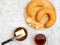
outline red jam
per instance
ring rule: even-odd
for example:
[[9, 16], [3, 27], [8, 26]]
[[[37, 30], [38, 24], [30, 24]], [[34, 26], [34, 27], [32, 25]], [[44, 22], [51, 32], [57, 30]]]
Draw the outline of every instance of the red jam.
[[41, 34], [40, 34], [36, 35], [36, 36], [34, 40], [37, 45], [44, 45], [46, 43], [46, 39], [45, 35]]

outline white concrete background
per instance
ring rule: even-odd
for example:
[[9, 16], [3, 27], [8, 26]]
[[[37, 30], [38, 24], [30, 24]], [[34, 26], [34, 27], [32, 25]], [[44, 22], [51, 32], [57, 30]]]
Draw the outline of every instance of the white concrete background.
[[19, 41], [15, 40], [5, 45], [35, 45], [34, 40], [34, 36], [37, 34], [41, 33], [46, 35], [47, 39], [47, 45], [60, 45], [60, 0], [50, 0], [54, 5], [56, 9], [57, 15], [57, 21], [56, 22], [52, 27], [42, 31], [38, 31], [33, 29], [27, 25], [24, 19], [24, 15], [23, 17], [24, 13], [24, 8], [25, 8], [27, 4], [30, 0], [0, 0], [0, 45], [1, 45], [1, 41], [2, 42], [12, 37], [13, 37], [13, 33], [14, 29], [21, 26], [26, 28], [28, 31], [28, 35], [27, 39], [21, 42], [22, 41]]

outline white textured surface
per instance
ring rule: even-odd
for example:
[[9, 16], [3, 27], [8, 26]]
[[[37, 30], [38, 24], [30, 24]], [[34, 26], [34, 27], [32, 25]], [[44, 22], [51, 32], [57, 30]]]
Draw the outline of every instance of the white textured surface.
[[23, 16], [24, 14], [24, 8], [25, 8], [27, 4], [30, 0], [0, 0], [0, 45], [1, 45], [1, 41], [2, 42], [12, 37], [13, 37], [13, 32], [16, 27], [22, 26], [26, 28], [27, 28], [28, 32], [28, 36], [26, 40], [22, 41], [23, 42], [17, 41], [15, 40], [5, 45], [35, 45], [33, 39], [34, 41], [34, 36], [37, 34], [41, 33], [46, 35], [47, 39], [48, 40], [47, 45], [60, 45], [60, 0], [51, 0], [51, 1], [54, 5], [56, 8], [57, 16], [57, 20], [55, 24], [55, 25], [48, 29], [42, 31], [38, 31], [31, 28], [26, 24]]

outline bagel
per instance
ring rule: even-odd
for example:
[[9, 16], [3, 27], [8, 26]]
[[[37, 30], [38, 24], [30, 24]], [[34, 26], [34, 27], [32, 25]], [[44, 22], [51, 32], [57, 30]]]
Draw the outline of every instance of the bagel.
[[27, 13], [28, 11], [29, 16], [31, 16], [31, 17], [35, 15], [36, 12], [34, 11], [36, 7], [43, 7], [45, 5], [41, 2], [36, 0], [37, 1], [34, 1], [30, 2], [30, 3], [27, 8]]
[[45, 9], [41, 9], [37, 14], [36, 17], [36, 21], [38, 21], [39, 22], [42, 18], [44, 15], [48, 15], [49, 17], [49, 19], [45, 26], [45, 27], [49, 27], [53, 25], [55, 23], [56, 19], [56, 13], [54, 12], [55, 11], [49, 8], [43, 8]]
[[[26, 9], [25, 8], [24, 17], [25, 17], [25, 20], [29, 26], [30, 25], [32, 27], [36, 29], [40, 30], [40, 29], [44, 29], [49, 27], [52, 26], [55, 22], [56, 21], [56, 12], [54, 6], [48, 1], [47, 0], [33, 0], [27, 5]], [[52, 15], [49, 12], [46, 12], [49, 11], [50, 9], [52, 10], [50, 12], [52, 12], [54, 14], [54, 18], [51, 17]], [[41, 15], [41, 17], [40, 17], [40, 12], [42, 12], [43, 13], [43, 15]], [[44, 10], [47, 10], [47, 11], [44, 11]], [[45, 13], [48, 13], [48, 14]], [[48, 8], [46, 9], [46, 8]], [[52, 19], [54, 19], [52, 20]], [[55, 13], [55, 14], [54, 13]], [[48, 15], [49, 14], [49, 15]], [[51, 18], [51, 19], [50, 18]], [[51, 21], [50, 21], [51, 20]], [[52, 21], [52, 22], [51, 21]], [[50, 23], [49, 23], [50, 22]]]
[[[40, 9], [45, 7], [52, 8], [54, 10], [55, 10], [53, 5], [48, 1], [40, 0], [34, 0], [30, 2], [27, 7], [27, 12], [30, 17], [31, 17], [35, 16], [38, 11], [34, 9], [36, 9], [38, 6]], [[39, 10], [39, 9], [38, 8], [38, 10]]]

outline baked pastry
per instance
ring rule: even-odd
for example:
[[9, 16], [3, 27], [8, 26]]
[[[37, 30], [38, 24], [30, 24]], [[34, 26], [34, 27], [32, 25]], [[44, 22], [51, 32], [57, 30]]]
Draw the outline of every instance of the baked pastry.
[[[39, 29], [37, 30], [44, 29], [50, 27], [55, 23], [56, 19], [56, 12], [54, 7], [49, 1], [45, 0], [32, 0], [27, 6], [24, 13], [24, 16], [27, 23], [29, 25], [35, 29]], [[42, 15], [38, 13], [42, 12]], [[52, 14], [50, 14], [51, 12]], [[50, 11], [50, 9], [51, 9], [51, 10]], [[44, 10], [44, 11], [43, 12], [43, 10]], [[48, 14], [48, 12], [49, 12], [49, 13]], [[54, 13], [55, 14], [53, 14], [53, 13]]]

